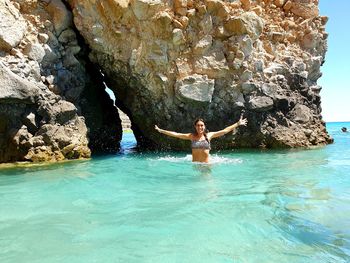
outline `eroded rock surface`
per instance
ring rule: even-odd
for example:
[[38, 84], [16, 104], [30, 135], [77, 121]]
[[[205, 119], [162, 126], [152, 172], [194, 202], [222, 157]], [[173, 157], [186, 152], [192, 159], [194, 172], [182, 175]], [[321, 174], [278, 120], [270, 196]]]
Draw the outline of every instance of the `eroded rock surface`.
[[101, 74], [98, 69], [91, 67], [87, 58], [88, 50], [77, 34], [72, 21], [72, 14], [61, 0], [49, 0], [45, 1], [29, 0], [0, 0], [0, 151], [0, 162], [26, 161], [56, 161], [65, 159], [88, 158], [91, 154], [91, 150], [117, 150], [121, 136], [121, 128], [117, 110], [104, 90]]
[[[325, 58], [327, 34], [325, 30], [326, 17], [319, 17], [318, 12], [317, 0], [262, 0], [252, 1], [248, 0], [234, 1], [207, 0], [203, 1], [187, 0], [162, 1], [154, 0], [131, 0], [93, 1], [68, 0], [73, 12], [75, 24], [91, 48], [90, 59], [100, 66], [107, 77], [108, 85], [116, 93], [118, 106], [130, 116], [136, 137], [140, 143], [177, 148], [189, 147], [187, 144], [158, 134], [154, 131], [154, 123], [166, 129], [187, 132], [193, 131], [192, 121], [199, 116], [205, 119], [209, 130], [218, 130], [236, 121], [243, 109], [249, 121], [247, 128], [240, 128], [234, 136], [234, 145], [241, 147], [295, 147], [327, 144], [332, 141], [326, 131], [321, 112], [319, 90], [316, 80], [321, 76], [320, 67]], [[226, 148], [232, 147], [232, 136], [228, 136], [218, 141], [216, 146]]]
[[118, 149], [121, 136], [121, 126], [117, 110], [105, 91], [104, 80], [115, 93], [117, 105], [130, 117], [132, 128], [140, 145], [178, 149], [188, 148], [188, 142], [176, 140], [156, 133], [154, 129], [155, 123], [163, 128], [183, 132], [193, 131], [193, 120], [199, 117], [205, 118], [208, 130], [218, 130], [237, 121], [242, 110], [249, 121], [248, 127], [242, 127], [235, 133], [214, 141], [214, 148], [249, 147], [305, 147], [329, 143], [333, 140], [328, 136], [321, 114], [320, 88], [317, 84], [327, 48], [325, 26], [328, 18], [319, 16], [317, 0], [242, 0], [238, 1], [200, 0], [108, 0], [104, 1], [52, 0], [0, 0], [0, 162], [23, 161], [50, 161], [89, 157], [92, 151], [114, 151]]

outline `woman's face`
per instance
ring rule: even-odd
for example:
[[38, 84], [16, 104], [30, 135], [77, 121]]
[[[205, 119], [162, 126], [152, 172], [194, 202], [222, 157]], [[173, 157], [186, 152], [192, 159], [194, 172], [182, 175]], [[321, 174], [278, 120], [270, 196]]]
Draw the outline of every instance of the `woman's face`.
[[205, 126], [204, 122], [200, 121], [199, 121], [195, 124], [195, 128], [198, 134], [203, 134], [205, 130]]

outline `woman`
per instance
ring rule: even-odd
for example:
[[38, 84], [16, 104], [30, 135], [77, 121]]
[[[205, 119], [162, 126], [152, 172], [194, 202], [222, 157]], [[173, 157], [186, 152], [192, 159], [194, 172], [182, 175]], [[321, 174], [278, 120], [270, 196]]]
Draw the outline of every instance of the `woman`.
[[155, 129], [159, 132], [166, 135], [177, 138], [187, 140], [191, 140], [192, 154], [192, 162], [202, 162], [207, 163], [209, 162], [210, 140], [224, 135], [229, 132], [233, 131], [235, 129], [240, 126], [246, 126], [248, 120], [243, 118], [242, 114], [239, 121], [232, 125], [227, 127], [222, 130], [214, 132], [206, 132], [206, 128], [203, 119], [197, 119], [194, 123], [196, 133], [179, 133], [171, 131], [164, 130], [155, 125]]

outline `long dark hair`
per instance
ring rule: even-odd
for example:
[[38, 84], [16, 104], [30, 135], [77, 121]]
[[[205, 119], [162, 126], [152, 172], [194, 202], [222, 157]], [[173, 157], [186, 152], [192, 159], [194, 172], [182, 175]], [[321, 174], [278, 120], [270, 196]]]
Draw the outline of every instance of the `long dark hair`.
[[[205, 138], [205, 139], [209, 144], [209, 141], [207, 135], [207, 133], [210, 131], [207, 129], [205, 129], [204, 134], [203, 134]], [[204, 123], [205, 126], [205, 123], [203, 119], [201, 118], [197, 118], [194, 122], [194, 126], [196, 126], [196, 124], [200, 121]], [[195, 132], [198, 136], [197, 130], [195, 128]]]

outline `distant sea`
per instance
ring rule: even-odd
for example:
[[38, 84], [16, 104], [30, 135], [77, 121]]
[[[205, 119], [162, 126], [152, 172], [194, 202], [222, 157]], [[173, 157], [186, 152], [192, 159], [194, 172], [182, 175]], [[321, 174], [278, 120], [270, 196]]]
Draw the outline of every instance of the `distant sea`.
[[278, 262], [309, 263], [320, 262], [350, 262], [350, 133], [340, 132], [343, 126], [350, 130], [350, 122], [342, 123], [327, 123], [327, 127], [335, 142], [328, 146], [310, 150], [233, 150], [213, 153], [211, 165], [191, 163], [190, 152], [140, 153], [134, 150], [135, 140], [131, 133], [124, 134], [122, 145], [123, 149], [119, 154], [94, 157], [90, 160], [61, 163], [50, 165], [33, 165], [0, 169], [0, 262], [186, 262]]

